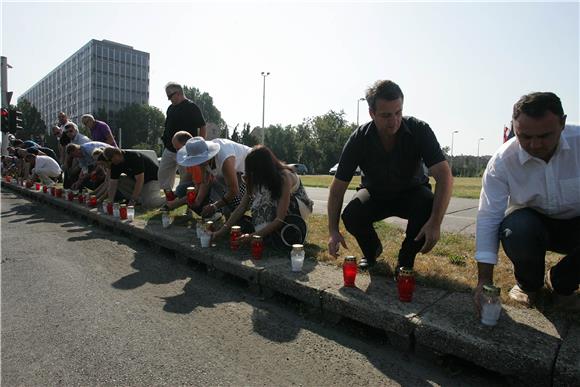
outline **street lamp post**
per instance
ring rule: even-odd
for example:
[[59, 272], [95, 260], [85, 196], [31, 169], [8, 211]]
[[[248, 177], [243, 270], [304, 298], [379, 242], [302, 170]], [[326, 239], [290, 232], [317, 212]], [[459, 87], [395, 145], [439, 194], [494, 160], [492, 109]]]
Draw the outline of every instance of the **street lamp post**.
[[262, 144], [265, 144], [265, 126], [264, 128], [265, 122], [265, 87], [266, 77], [271, 74], [269, 73], [271, 72], [261, 72], [261, 76], [263, 77], [263, 104], [262, 123]]
[[485, 139], [483, 138], [479, 138], [477, 144], [477, 150], [476, 167], [476, 173], [479, 174], [479, 165], [480, 147], [480, 142]]
[[452, 132], [451, 150], [450, 165], [452, 176], [453, 174], [453, 157], [454, 139], [454, 135], [459, 132], [456, 130]]
[[364, 101], [366, 99], [362, 97], [358, 99], [357, 100], [357, 126], [359, 126], [359, 113], [360, 105], [360, 101]]

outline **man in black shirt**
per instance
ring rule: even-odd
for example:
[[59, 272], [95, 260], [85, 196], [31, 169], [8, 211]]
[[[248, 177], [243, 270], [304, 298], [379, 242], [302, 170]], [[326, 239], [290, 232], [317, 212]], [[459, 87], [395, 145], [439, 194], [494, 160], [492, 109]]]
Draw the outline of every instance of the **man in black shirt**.
[[190, 133], [193, 137], [200, 136], [206, 138], [206, 132], [205, 121], [200, 110], [197, 105], [185, 97], [182, 86], [176, 83], [170, 82], [165, 87], [167, 98], [171, 101], [171, 105], [168, 107], [165, 124], [165, 128], [162, 138], [164, 144], [164, 148], [158, 171], [158, 178], [160, 186], [165, 192], [167, 201], [171, 201], [175, 200], [175, 196], [172, 190], [175, 182], [175, 177], [176, 171], [179, 167], [180, 180], [190, 181], [192, 177], [187, 175], [185, 168], [178, 166], [176, 160], [176, 150], [172, 143], [173, 136], [179, 131], [185, 131]]
[[[416, 253], [426, 253], [434, 247], [440, 236], [440, 227], [451, 196], [452, 188], [452, 175], [448, 164], [434, 134], [428, 124], [415, 118], [402, 116], [403, 94], [398, 85], [391, 81], [377, 81], [367, 92], [366, 96], [372, 121], [359, 127], [349, 138], [343, 149], [336, 174], [331, 185], [328, 203], [329, 239], [329, 253], [336, 257], [341, 243], [346, 249], [346, 244], [339, 230], [339, 217], [344, 195], [358, 165], [363, 173], [361, 187], [346, 207], [342, 215], [346, 229], [355, 237], [364, 255], [359, 265], [362, 270], [374, 265], [378, 256], [382, 253], [382, 245], [372, 223], [394, 215], [408, 220], [406, 235], [398, 255], [397, 274], [400, 267], [413, 267]], [[435, 194], [432, 193], [423, 163], [436, 181]]]
[[[103, 152], [103, 157], [111, 163], [110, 171], [109, 190], [109, 200], [114, 201], [117, 196], [118, 198], [117, 189], [122, 196], [129, 200], [129, 204], [133, 205], [140, 202], [146, 208], [155, 208], [161, 206], [163, 203], [157, 178], [158, 168], [152, 160], [137, 151], [126, 151], [115, 148], [106, 148]], [[120, 176], [124, 174], [127, 176]]]

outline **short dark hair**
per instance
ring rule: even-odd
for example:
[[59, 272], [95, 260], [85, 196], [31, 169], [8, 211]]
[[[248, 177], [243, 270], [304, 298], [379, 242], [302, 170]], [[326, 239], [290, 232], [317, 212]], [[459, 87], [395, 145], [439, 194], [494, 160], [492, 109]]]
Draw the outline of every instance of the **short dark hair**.
[[67, 155], [71, 155], [74, 152], [80, 149], [80, 145], [72, 143], [69, 143], [66, 148], [65, 151], [65, 152]]
[[366, 94], [366, 98], [368, 105], [371, 110], [376, 110], [376, 101], [379, 99], [383, 99], [388, 101], [392, 101], [400, 98], [404, 101], [404, 96], [402, 91], [398, 85], [394, 82], [390, 80], [377, 80], [372, 86], [368, 88]]
[[549, 111], [561, 118], [563, 118], [564, 114], [560, 98], [555, 94], [551, 92], [535, 92], [523, 96], [514, 104], [513, 108], [512, 119], [515, 120], [523, 113], [533, 118], [541, 118]]

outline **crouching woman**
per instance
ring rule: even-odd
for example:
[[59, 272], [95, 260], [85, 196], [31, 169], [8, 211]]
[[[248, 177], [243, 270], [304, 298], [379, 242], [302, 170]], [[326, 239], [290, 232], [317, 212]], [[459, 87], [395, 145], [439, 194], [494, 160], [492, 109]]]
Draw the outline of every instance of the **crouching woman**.
[[[309, 198], [297, 174], [288, 166], [277, 159], [270, 149], [264, 146], [258, 145], [249, 152], [245, 160], [245, 174], [244, 178], [247, 184], [247, 189], [239, 205], [222, 228], [215, 232], [212, 236], [214, 240], [229, 234], [230, 228], [234, 225], [241, 225], [243, 234], [239, 241], [243, 244], [250, 241], [253, 235], [258, 235], [264, 238], [265, 243], [273, 248], [288, 249], [295, 243], [302, 244], [306, 238], [307, 230], [306, 219], [312, 213], [313, 203]], [[250, 209], [251, 217], [243, 215]]]

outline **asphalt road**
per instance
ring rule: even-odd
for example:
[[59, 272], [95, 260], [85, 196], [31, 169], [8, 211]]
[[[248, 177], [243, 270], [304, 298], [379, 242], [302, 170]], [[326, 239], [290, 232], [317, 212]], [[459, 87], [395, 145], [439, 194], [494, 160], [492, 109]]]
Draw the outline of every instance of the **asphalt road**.
[[[443, 231], [461, 233], [471, 235], [475, 235], [475, 227], [478, 204], [478, 199], [452, 198], [442, 224]], [[314, 202], [314, 213], [321, 214], [326, 214], [327, 210], [328, 188], [323, 188], [305, 187], [309, 196]], [[402, 227], [406, 227], [406, 220], [395, 217], [386, 219], [390, 223], [396, 224]], [[347, 205], [356, 191], [352, 190], [347, 190], [344, 197], [343, 208]]]
[[239, 284], [212, 278], [201, 268], [182, 265], [139, 243], [92, 226], [55, 210], [4, 191], [1, 195], [2, 212], [1, 315], [1, 376], [3, 385], [218, 385], [403, 385], [414, 386], [451, 385], [490, 386], [489, 377], [470, 367], [446, 368], [397, 351], [372, 334], [359, 334], [356, 330], [328, 324], [276, 300], [265, 300], [248, 292]]

